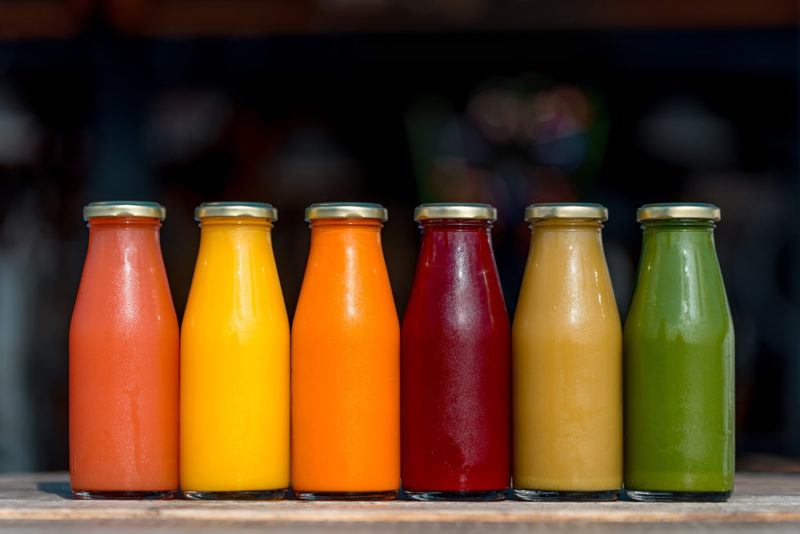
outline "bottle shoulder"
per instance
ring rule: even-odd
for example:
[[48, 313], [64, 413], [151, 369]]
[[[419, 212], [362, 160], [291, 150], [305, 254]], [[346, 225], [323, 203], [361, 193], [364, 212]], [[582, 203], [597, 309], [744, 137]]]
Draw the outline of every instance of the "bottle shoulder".
[[699, 293], [689, 293], [678, 291], [648, 291], [648, 287], [637, 286], [624, 325], [624, 332], [626, 343], [644, 342], [650, 340], [683, 344], [699, 344], [710, 343], [716, 345], [733, 339], [734, 328], [731, 314], [724, 290]]

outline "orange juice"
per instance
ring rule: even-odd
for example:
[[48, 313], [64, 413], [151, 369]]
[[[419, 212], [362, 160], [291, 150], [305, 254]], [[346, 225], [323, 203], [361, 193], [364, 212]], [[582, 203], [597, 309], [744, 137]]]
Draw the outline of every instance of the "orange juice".
[[166, 212], [159, 204], [148, 202], [96, 202], [84, 207], [84, 217], [89, 223], [89, 245], [70, 327], [69, 342], [69, 421], [70, 475], [72, 490], [78, 498], [167, 498], [174, 495], [178, 487], [178, 325], [160, 249], [159, 229]]
[[294, 491], [302, 499], [341, 498], [393, 498], [400, 483], [399, 417], [399, 323], [381, 247], [380, 230], [388, 214], [379, 204], [313, 204], [305, 213], [311, 225], [311, 247], [292, 329], [292, 478]]
[[518, 497], [531, 500], [609, 500], [617, 498], [622, 482], [622, 342], [621, 325], [604, 256], [601, 237], [602, 221], [607, 219], [607, 209], [595, 204], [539, 204], [528, 207], [525, 218], [532, 223], [532, 242], [512, 330], [513, 376], [513, 422], [514, 432], [513, 485]]
[[185, 497], [201, 499], [275, 499], [286, 495], [289, 481], [289, 325], [271, 244], [271, 229], [278, 212], [267, 203], [213, 202], [200, 205], [195, 212], [201, 227], [200, 249], [182, 327], [181, 363], [181, 487]]

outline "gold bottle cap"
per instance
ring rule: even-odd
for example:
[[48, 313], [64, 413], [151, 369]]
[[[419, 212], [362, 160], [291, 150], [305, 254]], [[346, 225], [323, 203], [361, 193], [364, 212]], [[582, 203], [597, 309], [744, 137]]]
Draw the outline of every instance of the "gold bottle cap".
[[461, 219], [484, 220], [491, 222], [497, 221], [497, 210], [492, 206], [488, 204], [476, 203], [429, 203], [418, 206], [415, 210], [414, 215], [414, 219], [418, 221], [434, 219]]
[[524, 216], [526, 222], [547, 219], [557, 218], [599, 220], [603, 222], [608, 220], [608, 209], [600, 204], [592, 203], [542, 203], [529, 205], [525, 210]]
[[88, 222], [90, 218], [101, 217], [131, 217], [156, 218], [162, 221], [166, 219], [166, 209], [161, 205], [155, 202], [143, 201], [100, 201], [87, 204], [83, 209], [83, 219]]
[[278, 220], [278, 211], [271, 204], [255, 202], [208, 202], [200, 205], [195, 209], [195, 220], [199, 221], [204, 218], [213, 217], [249, 217], [267, 219], [274, 222]]
[[306, 208], [305, 215], [305, 219], [307, 222], [320, 219], [377, 219], [383, 222], [388, 221], [388, 210], [381, 205], [376, 203], [364, 203], [354, 202], [350, 203], [342, 202], [330, 202], [328, 203], [315, 203]]
[[720, 208], [712, 204], [706, 203], [660, 203], [656, 204], [648, 204], [644, 205], [637, 210], [637, 222], [652, 220], [685, 219], [707, 220], [717, 222], [721, 219], [721, 212]]

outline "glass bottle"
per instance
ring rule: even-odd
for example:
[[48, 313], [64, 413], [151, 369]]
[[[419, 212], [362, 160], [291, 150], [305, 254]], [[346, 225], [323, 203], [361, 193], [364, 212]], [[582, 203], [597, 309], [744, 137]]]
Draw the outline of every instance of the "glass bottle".
[[601, 229], [608, 216], [606, 208], [597, 204], [533, 204], [524, 211], [532, 230], [531, 245], [513, 325], [514, 491], [518, 497], [527, 500], [613, 500], [618, 497], [622, 483], [622, 329], [603, 249]]
[[422, 242], [412, 289], [402, 328], [402, 392], [402, 478], [404, 492], [414, 500], [499, 500], [505, 498], [510, 479], [510, 326], [491, 244], [491, 226], [497, 216], [495, 208], [485, 204], [421, 204], [414, 213], [422, 231]]
[[172, 498], [178, 490], [178, 424], [179, 342], [178, 325], [160, 248], [159, 231], [166, 210], [154, 202], [92, 202], [84, 208], [83, 215], [89, 226], [89, 245], [71, 321], [69, 339], [69, 427], [71, 488], [76, 497], [85, 499], [132, 498]]
[[248, 202], [214, 202], [200, 205], [195, 212], [201, 231], [200, 247], [181, 331], [181, 487], [185, 497], [200, 499], [277, 499], [288, 493], [290, 471], [289, 446], [289, 324], [272, 248], [271, 232], [278, 211], [269, 204]]
[[292, 477], [294, 493], [301, 499], [389, 499], [396, 497], [400, 477], [399, 416], [399, 362], [400, 340], [398, 319], [381, 246], [381, 229], [388, 212], [378, 204], [356, 203], [324, 203], [311, 205], [305, 212], [311, 227], [311, 246], [292, 328]]
[[713, 230], [720, 217], [720, 209], [710, 204], [651, 204], [639, 208], [637, 216], [643, 227], [643, 242], [637, 282], [625, 326], [625, 485], [627, 495], [635, 501], [723, 501], [731, 495], [734, 479], [734, 330], [714, 243]]

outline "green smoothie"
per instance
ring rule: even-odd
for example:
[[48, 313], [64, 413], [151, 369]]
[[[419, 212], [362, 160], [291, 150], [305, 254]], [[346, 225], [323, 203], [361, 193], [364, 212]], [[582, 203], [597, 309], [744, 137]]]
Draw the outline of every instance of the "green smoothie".
[[[733, 489], [734, 475], [734, 331], [713, 238], [714, 219], [709, 211], [707, 218], [668, 218], [665, 213], [683, 215], [696, 213], [670, 210], [670, 205], [658, 205], [662, 210], [653, 210], [639, 209], [644, 235], [637, 284], [624, 328], [625, 487], [632, 498], [643, 500], [707, 500], [725, 499]], [[648, 213], [660, 214], [661, 218], [647, 218]]]

